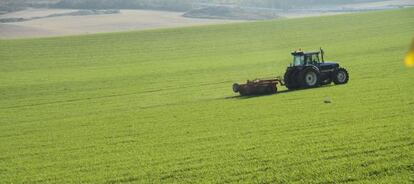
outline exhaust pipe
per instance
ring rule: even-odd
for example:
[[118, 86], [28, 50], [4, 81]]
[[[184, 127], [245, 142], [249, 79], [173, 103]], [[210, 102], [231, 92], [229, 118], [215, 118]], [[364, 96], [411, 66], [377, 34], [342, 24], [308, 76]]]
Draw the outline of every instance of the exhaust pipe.
[[320, 47], [321, 58], [323, 63], [325, 62], [324, 59], [324, 52], [322, 48]]

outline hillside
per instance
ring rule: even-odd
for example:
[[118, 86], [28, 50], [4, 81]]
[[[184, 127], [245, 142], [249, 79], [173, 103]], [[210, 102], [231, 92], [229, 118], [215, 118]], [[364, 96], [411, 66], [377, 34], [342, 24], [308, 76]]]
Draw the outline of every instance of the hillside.
[[[373, 183], [412, 183], [414, 163], [413, 150], [414, 95], [414, 70], [405, 68], [403, 59], [413, 37], [414, 27], [414, 8], [402, 10], [295, 19], [147, 31], [36, 39], [0, 40], [0, 146], [0, 183], [174, 183], [288, 183], [295, 182], [318, 183], [360, 182]], [[290, 61], [290, 51], [300, 48], [307, 50], [318, 49], [321, 45], [325, 50], [327, 60], [338, 61], [350, 71], [351, 80], [347, 85], [286, 92], [274, 95], [246, 98], [239, 97], [230, 90], [232, 83], [260, 77], [281, 75]], [[322, 103], [329, 98], [333, 103]]]

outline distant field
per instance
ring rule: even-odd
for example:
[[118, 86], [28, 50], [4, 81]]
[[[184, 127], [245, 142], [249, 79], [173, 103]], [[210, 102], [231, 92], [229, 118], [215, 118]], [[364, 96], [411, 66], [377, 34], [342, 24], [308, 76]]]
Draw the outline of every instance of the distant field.
[[[161, 30], [37, 39], [0, 40], [0, 183], [187, 183], [343, 183], [347, 182], [366, 183], [412, 183], [414, 174], [414, 94], [414, 70], [403, 67], [403, 58], [413, 38], [414, 28], [414, 8], [401, 10], [297, 19], [232, 24]], [[298, 48], [317, 49], [321, 46], [326, 50], [326, 59], [338, 61], [349, 70], [351, 79], [347, 85], [295, 91], [266, 96], [246, 98], [239, 97], [231, 91], [231, 83], [259, 77], [281, 75], [291, 59], [290, 51]], [[329, 98], [333, 103], [322, 103]]]
[[[237, 21], [225, 20], [203, 19], [187, 18], [180, 16], [184, 13], [176, 12], [157, 11], [141, 10], [121, 10], [120, 14], [95, 15], [81, 16], [66, 16], [49, 18], [45, 18], [34, 20], [21, 22], [7, 23], [0, 23], [0, 39], [24, 38], [43, 37], [70, 35], [88, 34], [93, 33], [113, 32], [162, 28], [180, 27], [189, 26], [235, 22]], [[64, 13], [74, 11], [76, 10], [55, 9], [29, 9], [27, 10], [1, 15], [0, 18], [29, 18], [39, 16], [45, 16], [57, 13]]]

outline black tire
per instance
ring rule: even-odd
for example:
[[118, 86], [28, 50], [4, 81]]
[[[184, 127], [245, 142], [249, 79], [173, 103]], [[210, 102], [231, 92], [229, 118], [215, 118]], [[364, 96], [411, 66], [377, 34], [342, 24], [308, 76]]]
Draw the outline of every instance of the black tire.
[[285, 74], [284, 77], [284, 83], [286, 87], [290, 90], [292, 90], [300, 88], [300, 85], [298, 81], [297, 80], [297, 75], [299, 72], [299, 70], [295, 69], [288, 69]]
[[338, 68], [338, 69], [334, 71], [332, 78], [333, 78], [333, 82], [337, 85], [346, 84], [349, 80], [349, 75], [346, 69], [342, 68]]
[[232, 87], [234, 92], [236, 93], [239, 92], [240, 88], [240, 85], [236, 83], [234, 83]]
[[320, 74], [319, 70], [316, 69], [312, 67], [307, 67], [309, 68], [306, 68], [300, 72], [299, 78], [301, 86], [301, 87], [305, 88], [309, 88], [316, 87], [320, 85]]

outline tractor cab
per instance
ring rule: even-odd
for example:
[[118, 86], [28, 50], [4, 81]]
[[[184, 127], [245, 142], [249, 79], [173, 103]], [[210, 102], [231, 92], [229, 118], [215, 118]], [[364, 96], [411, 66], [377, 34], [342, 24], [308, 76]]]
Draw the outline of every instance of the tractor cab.
[[323, 51], [304, 52], [300, 50], [298, 51], [296, 51], [292, 52], [293, 58], [293, 63], [290, 65], [295, 66], [300, 66], [313, 65], [317, 65], [322, 62], [324, 62], [323, 59], [323, 53], [322, 56], [322, 61], [319, 56]]
[[329, 62], [325, 62], [324, 59], [324, 51], [321, 49], [320, 51], [316, 51], [306, 52], [299, 50], [300, 51], [295, 51], [291, 53], [293, 57], [293, 61], [291, 65], [291, 67], [299, 67], [314, 66], [320, 69], [321, 70], [331, 70], [340, 67], [338, 63]]

